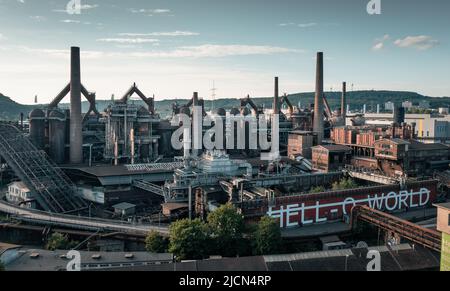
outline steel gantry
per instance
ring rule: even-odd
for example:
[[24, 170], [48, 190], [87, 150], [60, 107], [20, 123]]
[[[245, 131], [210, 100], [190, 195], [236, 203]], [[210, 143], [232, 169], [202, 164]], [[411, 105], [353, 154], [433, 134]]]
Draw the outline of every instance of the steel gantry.
[[68, 213], [78, 211], [87, 207], [87, 203], [77, 195], [75, 186], [59, 167], [54, 163], [50, 159], [44, 151], [38, 150], [26, 136], [15, 127], [9, 124], [0, 123], [0, 154], [22, 182], [31, 190], [40, 206], [46, 211], [57, 213]]

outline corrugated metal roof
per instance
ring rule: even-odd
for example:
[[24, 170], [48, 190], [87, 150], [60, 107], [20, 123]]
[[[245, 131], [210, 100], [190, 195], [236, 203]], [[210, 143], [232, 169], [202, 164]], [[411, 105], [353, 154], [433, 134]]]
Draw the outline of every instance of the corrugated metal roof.
[[349, 249], [345, 249], [347, 250], [338, 250], [324, 251], [304, 253], [294, 254], [280, 255], [276, 255], [264, 256], [266, 263], [272, 262], [295, 261], [313, 259], [323, 258], [340, 257], [353, 256], [353, 252]]

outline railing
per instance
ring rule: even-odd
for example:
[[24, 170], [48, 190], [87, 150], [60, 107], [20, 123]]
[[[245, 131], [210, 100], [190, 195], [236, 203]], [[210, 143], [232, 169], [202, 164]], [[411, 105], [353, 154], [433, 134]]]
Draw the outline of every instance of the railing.
[[392, 232], [411, 241], [438, 252], [441, 252], [441, 243], [442, 235], [437, 231], [431, 230], [394, 216], [371, 208], [367, 206], [357, 205], [352, 210], [352, 226], [354, 226], [357, 220], [365, 221], [381, 228], [386, 231]]

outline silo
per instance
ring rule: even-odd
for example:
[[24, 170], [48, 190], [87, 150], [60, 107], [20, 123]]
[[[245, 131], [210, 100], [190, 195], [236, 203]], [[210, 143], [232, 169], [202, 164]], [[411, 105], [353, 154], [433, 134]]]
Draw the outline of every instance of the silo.
[[65, 114], [59, 110], [52, 110], [49, 115], [49, 144], [50, 148], [49, 153], [54, 162], [58, 164], [63, 164], [65, 161], [65, 152], [66, 130], [66, 123], [67, 119]]
[[45, 147], [45, 114], [43, 110], [39, 109], [35, 109], [29, 114], [30, 123], [29, 128], [30, 126], [30, 138], [37, 148], [43, 150]]

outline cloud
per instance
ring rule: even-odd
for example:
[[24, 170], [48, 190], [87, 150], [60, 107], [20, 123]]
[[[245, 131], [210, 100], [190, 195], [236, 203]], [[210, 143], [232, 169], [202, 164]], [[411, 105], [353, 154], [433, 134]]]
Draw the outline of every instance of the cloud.
[[32, 19], [38, 22], [42, 22], [47, 20], [47, 18], [43, 16], [35, 15], [37, 16], [30, 16], [30, 19]]
[[101, 39], [97, 39], [98, 42], [121, 43], [119, 44], [137, 44], [152, 43], [156, 43], [160, 41], [157, 39], [137, 38], [103, 38]]
[[301, 52], [300, 50], [271, 46], [238, 45], [217, 45], [205, 44], [198, 46], [185, 46], [169, 51], [155, 51], [131, 53], [132, 56], [139, 57], [151, 57], [174, 58], [187, 58], [220, 57], [238, 56], [261, 55], [269, 55], [279, 53], [296, 53]]
[[[99, 7], [99, 5], [97, 4], [83, 4], [78, 7], [82, 10], [91, 10]], [[55, 12], [62, 13], [67, 13], [67, 10], [65, 9], [54, 9], [51, 11]]]
[[142, 33], [120, 33], [119, 36], [126, 36], [137, 37], [156, 36], [166, 36], [170, 37], [181, 36], [196, 36], [200, 35], [200, 33], [187, 31], [173, 31], [171, 32], [162, 32]]
[[310, 22], [312, 23], [306, 23], [298, 24], [297, 26], [301, 28], [306, 28], [311, 27], [319, 25], [318, 24], [314, 22]]
[[381, 51], [385, 46], [385, 42], [389, 40], [390, 38], [391, 37], [387, 34], [386, 34], [381, 38], [375, 39], [375, 43], [373, 47], [372, 48], [373, 51]]
[[61, 20], [62, 23], [80, 23], [82, 22], [78, 20], [64, 19], [66, 20]]
[[408, 36], [402, 39], [397, 39], [394, 43], [397, 47], [404, 48], [414, 48], [418, 50], [427, 50], [439, 45], [439, 41], [434, 39], [430, 36], [422, 35], [418, 36]]
[[303, 23], [298, 23], [291, 22], [287, 23], [282, 23], [278, 25], [284, 27], [291, 26], [295, 26], [301, 28], [308, 28], [313, 27], [318, 25], [319, 24], [315, 22]]
[[[131, 52], [114, 52], [92, 51], [81, 51], [83, 58], [95, 59], [108, 57], [133, 58], [217, 58], [235, 56], [268, 55], [288, 53], [301, 53], [305, 52], [302, 50], [271, 46], [239, 45], [218, 45], [204, 44], [206, 45], [194, 46], [185, 46], [170, 50], [165, 51], [161, 50], [139, 51]], [[26, 53], [41, 54], [53, 57], [62, 57], [67, 58], [70, 54], [70, 50], [48, 49], [37, 49], [26, 47], [19, 47], [20, 50]]]
[[161, 15], [174, 16], [171, 14], [171, 10], [169, 9], [160, 9], [162, 8], [154, 9], [138, 9], [132, 8], [127, 10], [133, 13], [146, 14], [149, 16], [157, 15]]
[[2, 33], [0, 33], [0, 41], [2, 41], [2, 40], [6, 39]]

